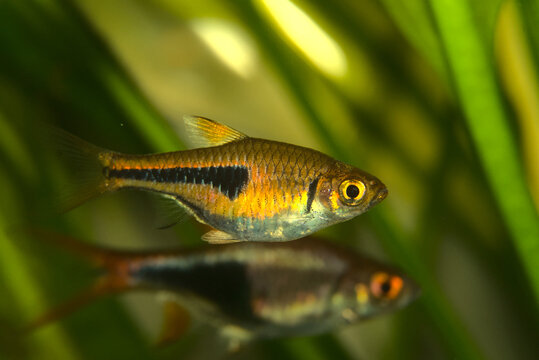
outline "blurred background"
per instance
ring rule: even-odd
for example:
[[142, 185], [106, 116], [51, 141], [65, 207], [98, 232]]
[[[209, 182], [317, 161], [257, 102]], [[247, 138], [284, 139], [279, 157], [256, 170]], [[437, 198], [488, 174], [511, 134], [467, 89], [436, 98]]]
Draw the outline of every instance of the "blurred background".
[[213, 329], [197, 322], [186, 336], [167, 348], [153, 347], [162, 322], [161, 305], [155, 296], [135, 293], [103, 299], [23, 339], [14, 330], [91, 283], [96, 273], [83, 260], [8, 230], [21, 224], [50, 228], [110, 247], [152, 249], [200, 245], [201, 232], [192, 219], [168, 230], [158, 230], [159, 210], [152, 195], [125, 191], [99, 198], [61, 216], [51, 209], [68, 173], [56, 158], [36, 145], [36, 121], [53, 124], [101, 146], [122, 152], [143, 153], [184, 149], [188, 144], [181, 119], [185, 113], [210, 117], [251, 135], [315, 148], [378, 176], [389, 188], [389, 198], [366, 214], [322, 232], [322, 236], [402, 268], [421, 284], [423, 296], [406, 309], [316, 337], [257, 342], [232, 358], [283, 359], [482, 359], [531, 359], [539, 356], [539, 89], [539, 1], [438, 0], [238, 1], [121, 0], [117, 1], [67, 0], [1, 0], [0, 13], [0, 359], [199, 359], [226, 356]]

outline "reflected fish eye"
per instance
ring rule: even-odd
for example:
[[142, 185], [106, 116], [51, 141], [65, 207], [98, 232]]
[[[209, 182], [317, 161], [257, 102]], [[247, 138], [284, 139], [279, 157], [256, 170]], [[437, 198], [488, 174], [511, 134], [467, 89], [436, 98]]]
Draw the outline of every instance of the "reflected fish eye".
[[345, 203], [351, 204], [356, 202], [361, 199], [364, 195], [366, 190], [365, 184], [358, 180], [346, 180], [341, 183], [340, 188], [340, 193], [342, 198]]
[[371, 283], [370, 288], [372, 293], [376, 298], [387, 299], [393, 299], [397, 297], [400, 293], [402, 289], [403, 285], [403, 281], [401, 277], [395, 275], [391, 276], [384, 272], [376, 272], [371, 278]]

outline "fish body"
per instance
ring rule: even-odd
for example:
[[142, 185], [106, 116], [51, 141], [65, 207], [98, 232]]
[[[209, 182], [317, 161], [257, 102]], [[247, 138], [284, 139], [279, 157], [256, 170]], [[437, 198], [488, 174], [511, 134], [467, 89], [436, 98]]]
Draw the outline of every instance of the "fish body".
[[[305, 335], [326, 332], [348, 323], [401, 307], [415, 297], [414, 284], [400, 272], [369, 259], [353, 254], [349, 255], [345, 250], [325, 242], [306, 239], [305, 241], [282, 244], [255, 243], [225, 246], [183, 255], [162, 256], [130, 262], [129, 287], [174, 292], [186, 302], [191, 310], [220, 327], [232, 326], [243, 329], [256, 338], [264, 338]], [[400, 293], [391, 299], [378, 299], [371, 291], [375, 274], [387, 274], [387, 279], [398, 278], [402, 288], [394, 290]], [[358, 301], [358, 294], [365, 290], [364, 297]]]
[[330, 331], [342, 325], [401, 308], [418, 296], [418, 286], [401, 272], [391, 267], [323, 241], [306, 238], [303, 242], [230, 244], [217, 247], [211, 246], [189, 251], [162, 253], [130, 253], [83, 249], [109, 270], [100, 282], [102, 292], [140, 290], [169, 294], [197, 317], [220, 329], [231, 343], [241, 343], [256, 339], [308, 335]]
[[186, 123], [190, 133], [208, 147], [175, 152], [146, 155], [128, 155], [100, 149], [91, 152], [98, 160], [102, 175], [96, 187], [97, 193], [108, 192], [123, 189], [139, 189], [157, 192], [173, 199], [199, 221], [216, 229], [202, 237], [207, 241], [218, 243], [241, 241], [286, 241], [301, 238], [320, 229], [352, 218], [364, 212], [385, 198], [388, 190], [379, 179], [363, 171], [338, 161], [318, 151], [294, 145], [261, 139], [251, 138], [235, 130], [205, 118], [187, 116]]

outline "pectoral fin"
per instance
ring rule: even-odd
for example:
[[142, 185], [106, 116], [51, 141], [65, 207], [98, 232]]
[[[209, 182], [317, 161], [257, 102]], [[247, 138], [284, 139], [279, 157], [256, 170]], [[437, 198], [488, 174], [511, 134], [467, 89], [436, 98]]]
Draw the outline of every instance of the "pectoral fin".
[[177, 198], [173, 196], [166, 195], [164, 196], [159, 196], [156, 200], [154, 220], [154, 227], [161, 230], [163, 229], [167, 229], [181, 223], [189, 218], [191, 214], [184, 205], [179, 202]]
[[188, 134], [192, 141], [197, 145], [201, 147], [208, 147], [221, 145], [246, 138], [246, 135], [238, 131], [227, 126], [203, 117], [193, 116], [184, 116], [184, 120]]
[[202, 235], [202, 240], [203, 240], [211, 244], [226, 244], [238, 242], [242, 241], [238, 239], [237, 239], [232, 235], [222, 231], [218, 230], [212, 230]]
[[166, 346], [178, 340], [189, 329], [190, 323], [190, 313], [176, 302], [172, 300], [167, 300], [164, 304], [163, 326], [160, 334], [156, 342], [156, 346]]

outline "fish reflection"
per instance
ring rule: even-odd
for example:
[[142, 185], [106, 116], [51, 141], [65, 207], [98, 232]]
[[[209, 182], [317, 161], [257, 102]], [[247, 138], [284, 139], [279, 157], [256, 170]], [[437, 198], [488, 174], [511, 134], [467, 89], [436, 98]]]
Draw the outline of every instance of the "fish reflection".
[[[67, 237], [44, 232], [35, 232], [39, 236], [90, 258], [106, 271], [94, 286], [65, 304], [37, 319], [31, 327], [41, 326], [102, 295], [135, 290], [167, 293], [172, 302], [181, 306], [189, 313], [217, 328], [233, 349], [254, 339], [288, 337], [315, 334], [331, 331], [340, 326], [402, 308], [418, 297], [419, 288], [413, 281], [399, 270], [322, 240], [307, 238], [300, 242], [233, 244], [170, 252], [131, 252], [107, 250], [82, 243]], [[185, 325], [173, 319], [169, 319], [165, 333], [170, 339], [179, 336], [178, 328], [185, 330]]]

